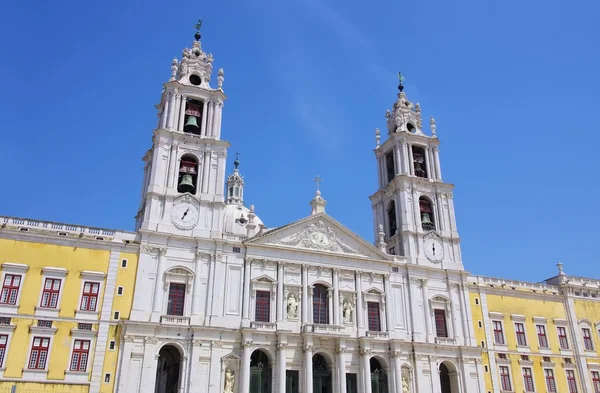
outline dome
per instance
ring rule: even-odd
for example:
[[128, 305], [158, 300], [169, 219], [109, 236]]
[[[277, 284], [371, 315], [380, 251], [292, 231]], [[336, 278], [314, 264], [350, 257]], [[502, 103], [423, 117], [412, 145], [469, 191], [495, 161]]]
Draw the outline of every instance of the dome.
[[[225, 208], [223, 227], [224, 234], [233, 234], [239, 236], [247, 236], [248, 213], [250, 213], [250, 209], [242, 205], [234, 204], [228, 204]], [[260, 230], [260, 226], [264, 224], [258, 216], [255, 216], [254, 221], [257, 232]]]

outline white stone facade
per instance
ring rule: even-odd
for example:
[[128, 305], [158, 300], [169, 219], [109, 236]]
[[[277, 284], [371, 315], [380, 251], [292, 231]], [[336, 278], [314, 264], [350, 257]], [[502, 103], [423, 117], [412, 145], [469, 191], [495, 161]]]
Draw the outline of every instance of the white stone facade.
[[[146, 163], [142, 200], [136, 223], [142, 240], [135, 292], [130, 321], [125, 321], [117, 383], [117, 392], [169, 393], [328, 392], [391, 392], [484, 393], [481, 351], [475, 340], [451, 197], [452, 186], [441, 182], [437, 137], [427, 137], [420, 129], [420, 116], [401, 93], [388, 120], [390, 139], [377, 148], [380, 189], [372, 196], [377, 246], [363, 240], [325, 213], [325, 201], [317, 191], [310, 216], [276, 229], [266, 229], [251, 208], [243, 207], [243, 180], [236, 169], [229, 183], [239, 188], [239, 195], [225, 188], [225, 159], [229, 144], [220, 139], [221, 113], [225, 96], [222, 90], [223, 72], [219, 72], [217, 90], [209, 87], [212, 57], [203, 53], [197, 40], [192, 50], [185, 50], [181, 63], [174, 59], [172, 79], [166, 84], [159, 108], [159, 126], [154, 132], [153, 145], [144, 158]], [[419, 177], [411, 167], [409, 151], [425, 145], [428, 178]], [[429, 200], [434, 228], [424, 224], [419, 198], [425, 194]], [[391, 150], [395, 156], [394, 177], [388, 182], [385, 156]], [[390, 213], [396, 218], [397, 230], [390, 234]], [[185, 130], [189, 122], [199, 125], [196, 134]], [[191, 108], [190, 98], [197, 99], [204, 110]], [[416, 132], [405, 123], [414, 118]], [[387, 211], [392, 199], [397, 207]], [[398, 119], [398, 129], [389, 126]]]

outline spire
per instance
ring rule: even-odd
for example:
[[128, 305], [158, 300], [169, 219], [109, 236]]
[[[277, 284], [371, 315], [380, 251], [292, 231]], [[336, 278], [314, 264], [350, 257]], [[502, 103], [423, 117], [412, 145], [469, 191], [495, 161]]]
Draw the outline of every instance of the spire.
[[324, 213], [326, 204], [327, 203], [321, 195], [320, 188], [319, 184], [323, 181], [322, 180], [318, 175], [313, 179], [315, 181], [316, 185], [316, 192], [315, 197], [311, 200], [310, 204], [312, 208], [312, 210], [311, 214], [314, 215], [320, 213]]
[[[202, 20], [199, 20], [194, 27], [196, 30], [191, 49], [187, 48], [183, 49], [181, 61], [174, 59], [171, 64], [171, 76], [170, 81], [178, 81], [184, 84], [190, 84], [196, 86], [201, 86], [205, 88], [210, 88], [209, 84], [212, 71], [213, 55], [205, 53], [202, 49], [200, 29], [202, 25]], [[220, 71], [220, 82], [222, 86], [223, 71]]]
[[243, 178], [240, 174], [238, 168], [240, 164], [239, 157], [239, 153], [236, 153], [236, 158], [234, 162], [234, 169], [232, 174], [228, 176], [227, 181], [227, 195], [226, 204], [236, 204], [243, 205], [243, 192], [244, 182]]

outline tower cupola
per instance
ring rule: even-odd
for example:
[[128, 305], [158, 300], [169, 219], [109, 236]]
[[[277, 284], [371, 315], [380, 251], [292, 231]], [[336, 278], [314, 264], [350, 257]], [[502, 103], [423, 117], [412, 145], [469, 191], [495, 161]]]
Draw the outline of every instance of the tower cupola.
[[226, 204], [234, 204], [243, 205], [243, 196], [244, 178], [240, 175], [238, 167], [240, 163], [239, 158], [239, 153], [236, 153], [236, 158], [234, 162], [234, 169], [233, 173], [228, 176], [227, 181], [227, 193]]

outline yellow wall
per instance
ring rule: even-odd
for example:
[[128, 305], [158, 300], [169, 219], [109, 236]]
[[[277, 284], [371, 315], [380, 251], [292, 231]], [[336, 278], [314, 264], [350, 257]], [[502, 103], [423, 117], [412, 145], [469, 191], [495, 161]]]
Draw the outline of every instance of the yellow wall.
[[[483, 316], [479, 294], [472, 292], [470, 294], [470, 299], [472, 315], [472, 319], [474, 324], [475, 340], [476, 338], [477, 345], [481, 346], [482, 340], [487, 347], [485, 336], [485, 332], [483, 322]], [[488, 371], [484, 374], [485, 388], [488, 392], [493, 390], [492, 380], [490, 373], [494, 371], [490, 369], [489, 356], [486, 347], [483, 348], [482, 359], [483, 365], [488, 367]], [[481, 329], [479, 325], [480, 320], [482, 324]]]
[[0, 382], [0, 393], [10, 393], [13, 386], [16, 386], [16, 392], [19, 393], [87, 393], [89, 390], [89, 386], [85, 385], [54, 384], [45, 383], [17, 382]]
[[[589, 327], [593, 342], [595, 352], [597, 356], [600, 356], [600, 346], [599, 333], [595, 325], [600, 322], [600, 302], [597, 300], [574, 299], [575, 312], [577, 317], [577, 322], [584, 320], [589, 321], [590, 325]], [[595, 362], [600, 362], [600, 359], [595, 359]], [[582, 334], [580, 328], [577, 333]]]
[[[9, 339], [9, 347], [5, 362], [6, 367], [4, 378], [21, 378], [29, 356], [31, 334], [28, 327], [37, 325], [37, 320], [46, 318], [35, 316], [35, 307], [39, 305], [39, 301], [42, 288], [42, 268], [47, 267], [66, 268], [68, 272], [61, 285], [59, 318], [53, 320], [53, 327], [57, 329], [52, 338], [49, 358], [47, 362], [47, 380], [65, 380], [65, 372], [69, 366], [73, 340], [70, 329], [76, 329], [79, 322], [92, 323], [94, 332], [99, 330], [98, 319], [84, 320], [75, 320], [75, 311], [79, 308], [82, 280], [80, 273], [84, 270], [108, 273], [110, 258], [110, 250], [86, 248], [86, 244], [77, 244], [74, 239], [74, 247], [54, 244], [5, 239], [0, 239], [0, 264], [8, 262], [28, 265], [29, 267], [21, 282], [18, 315], [2, 314], [12, 318], [11, 323], [15, 327]], [[113, 304], [111, 308], [111, 320], [113, 311], [119, 310], [121, 319], [129, 317], [133, 296], [138, 257], [136, 253], [122, 253], [119, 259]], [[111, 321], [106, 342], [99, 344], [104, 346], [106, 350], [101, 378], [101, 392], [109, 393], [113, 391], [118, 355], [118, 321]], [[88, 385], [68, 385], [66, 389], [56, 387], [52, 384], [29, 383], [27, 389], [22, 387], [24, 393], [30, 390], [37, 392], [68, 392], [79, 393], [88, 391]], [[89, 378], [91, 378], [96, 337], [90, 339], [91, 345], [87, 369]], [[98, 318], [101, 314], [106, 283], [106, 277], [101, 286], [97, 304]], [[111, 383], [104, 383], [104, 373], [111, 373]], [[122, 296], [117, 296], [117, 289], [120, 285], [125, 288]], [[109, 343], [112, 339], [116, 341], [115, 350], [109, 350]], [[121, 268], [121, 259], [128, 259], [127, 268]], [[0, 383], [0, 393], [4, 392], [4, 387]]]

